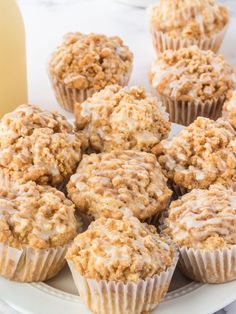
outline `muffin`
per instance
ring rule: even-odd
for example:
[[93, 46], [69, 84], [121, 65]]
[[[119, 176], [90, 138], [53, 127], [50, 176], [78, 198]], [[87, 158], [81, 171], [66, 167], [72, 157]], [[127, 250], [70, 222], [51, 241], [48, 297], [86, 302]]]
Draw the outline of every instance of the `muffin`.
[[[55, 186], [61, 185], [64, 181], [68, 180], [69, 176], [75, 171], [81, 158], [81, 153], [86, 144], [85, 137], [82, 133], [75, 133], [72, 127], [62, 115], [43, 110], [36, 106], [28, 105], [21, 105], [12, 112], [5, 115], [0, 122], [0, 169], [7, 169], [13, 178], [18, 179], [24, 182], [32, 180], [40, 184], [49, 184]], [[4, 170], [1, 170], [0, 174], [4, 174]], [[0, 181], [5, 181], [2, 177]]]
[[92, 312], [108, 314], [114, 313], [127, 314], [136, 314], [148, 312], [157, 306], [166, 294], [175, 268], [178, 257], [173, 245], [168, 244], [166, 240], [158, 235], [155, 228], [147, 224], [143, 224], [135, 217], [125, 217], [121, 220], [101, 218], [92, 223], [87, 231], [76, 237], [66, 256], [68, 262], [76, 285], [80, 296], [83, 301]]
[[84, 155], [79, 165], [75, 174], [71, 176], [70, 180], [67, 186], [68, 196], [75, 204], [79, 211], [89, 215], [96, 219], [102, 217], [119, 219], [123, 216], [133, 215], [143, 221], [157, 215], [162, 211], [166, 209], [169, 203], [172, 192], [167, 186], [166, 182], [167, 180], [163, 174], [160, 166], [156, 160], [155, 155], [143, 152], [129, 150], [125, 151], [116, 150], [109, 153], [102, 153], [98, 154]]
[[210, 51], [205, 51], [201, 50], [196, 46], [192, 46], [188, 48], [183, 48], [177, 51], [172, 50], [168, 50], [161, 54], [151, 68], [149, 76], [150, 82], [154, 93], [158, 96], [165, 106], [170, 116], [171, 121], [179, 124], [188, 125], [194, 121], [199, 116], [203, 116], [215, 120], [221, 116], [222, 107], [227, 95], [228, 90], [236, 88], [236, 77], [232, 66], [227, 63], [222, 55], [217, 55]]
[[224, 103], [223, 110], [223, 118], [224, 118], [229, 121], [232, 126], [236, 129], [236, 90], [230, 93], [229, 93], [227, 101]]
[[65, 256], [68, 246], [77, 233], [78, 226], [74, 214], [74, 205], [70, 200], [66, 199], [63, 193], [52, 187], [46, 186], [41, 186], [32, 181], [21, 185], [15, 182], [8, 191], [0, 190], [0, 274], [9, 279], [16, 281], [25, 282], [44, 281], [56, 275], [65, 264]]
[[87, 35], [84, 34], [78, 33], [70, 33], [66, 34], [62, 43], [51, 56], [49, 64], [49, 77], [57, 100], [60, 105], [67, 110], [73, 111], [75, 102], [81, 103], [86, 100], [89, 96], [111, 84], [117, 84], [124, 86], [128, 84], [132, 68], [133, 55], [128, 48], [118, 36], [108, 37], [104, 35], [91, 33]]
[[227, 9], [224, 5], [220, 4], [213, 0], [160, 0], [158, 4], [152, 7], [150, 21], [150, 28], [153, 40], [153, 44], [158, 54], [159, 53], [169, 49], [177, 50], [184, 47], [188, 47], [192, 45], [196, 45], [200, 48], [206, 50], [218, 51], [222, 43], [229, 21], [229, 14]]
[[199, 117], [191, 125], [184, 129], [176, 136], [169, 140], [163, 140], [156, 149], [156, 154], [159, 162], [165, 174], [168, 178], [173, 189], [180, 195], [195, 188], [205, 189], [215, 183], [220, 183], [224, 185], [229, 186], [236, 182], [236, 133], [229, 122], [219, 119], [215, 121], [205, 118]]
[[235, 190], [219, 185], [213, 185], [207, 190], [195, 189], [170, 205], [169, 215], [166, 221], [167, 230], [174, 242], [179, 247], [180, 253], [180, 262], [181, 268], [185, 275], [194, 280], [209, 283], [222, 283], [236, 279], [236, 194]]
[[170, 129], [170, 125], [168, 116], [161, 104], [157, 99], [148, 95], [143, 88], [139, 87], [123, 88], [117, 85], [106, 87], [106, 88], [85, 101], [84, 103], [75, 105], [75, 109], [76, 123], [78, 130], [84, 130], [88, 138], [90, 149], [95, 152], [109, 152], [113, 150], [120, 149], [128, 150], [133, 149], [141, 151], [150, 152], [160, 141], [168, 136]]

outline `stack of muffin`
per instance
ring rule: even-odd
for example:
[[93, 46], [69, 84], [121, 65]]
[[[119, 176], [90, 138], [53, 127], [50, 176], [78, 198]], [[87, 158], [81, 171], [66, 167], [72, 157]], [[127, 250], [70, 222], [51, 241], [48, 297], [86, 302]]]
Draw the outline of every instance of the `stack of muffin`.
[[[128, 82], [132, 69], [132, 54], [120, 38], [94, 34], [71, 33], [66, 35], [63, 42], [52, 55], [49, 64], [49, 76], [59, 104], [70, 111], [74, 111], [76, 122], [74, 127], [62, 115], [40, 110], [37, 106], [23, 105], [11, 113], [5, 115], [0, 122], [0, 203], [0, 274], [12, 280], [27, 282], [46, 280], [57, 274], [67, 260], [80, 295], [89, 309], [95, 313], [124, 313], [136, 314], [150, 311], [159, 304], [167, 292], [180, 254], [180, 268], [185, 275], [194, 280], [210, 283], [221, 283], [236, 279], [236, 195], [234, 188], [236, 180], [236, 102], [236, 77], [232, 68], [221, 55], [215, 55], [221, 44], [229, 21], [227, 9], [212, 0], [161, 0], [152, 8], [151, 27], [154, 45], [158, 53], [157, 60], [151, 69], [149, 76], [155, 96], [151, 96], [141, 87], [124, 87]], [[171, 120], [188, 126], [173, 138], [169, 139], [170, 128], [169, 115]], [[81, 229], [84, 217], [90, 222], [87, 230]]]

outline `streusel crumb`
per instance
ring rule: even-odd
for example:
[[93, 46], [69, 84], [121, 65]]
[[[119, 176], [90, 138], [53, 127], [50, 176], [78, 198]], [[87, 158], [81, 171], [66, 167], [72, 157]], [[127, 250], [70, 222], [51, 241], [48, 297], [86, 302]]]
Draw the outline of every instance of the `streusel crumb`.
[[223, 117], [230, 122], [232, 126], [236, 129], [236, 91], [232, 91], [229, 95], [227, 100], [224, 105], [223, 110]]
[[161, 168], [153, 154], [135, 151], [114, 151], [107, 153], [84, 155], [76, 173], [71, 177], [67, 187], [68, 195], [75, 204], [79, 210], [96, 218], [102, 217], [115, 218], [120, 218], [124, 215], [133, 215], [143, 220], [152, 216], [165, 209], [168, 205], [171, 196], [171, 192], [168, 188], [166, 182], [167, 180], [163, 174]]
[[76, 121], [78, 129], [87, 132], [91, 148], [96, 152], [109, 151], [116, 149], [134, 149], [149, 152], [163, 139], [167, 137], [170, 129], [170, 125], [168, 115], [165, 111], [160, 102], [155, 98], [147, 95], [143, 87], [133, 87], [129, 89], [121, 87], [117, 85], [112, 85], [97, 93], [83, 103], [75, 105], [75, 109]]
[[173, 248], [167, 243], [165, 239], [160, 237], [157, 233], [155, 227], [146, 224], [142, 224], [137, 218], [133, 217], [129, 218], [125, 217], [121, 220], [101, 218], [92, 223], [86, 232], [79, 235], [75, 238], [74, 243], [67, 253], [67, 260], [72, 261], [75, 266], [77, 271], [84, 277], [99, 280], [110, 280], [126, 282], [136, 282], [141, 279], [146, 279], [162, 272], [172, 265], [174, 254]]
[[61, 246], [69, 243], [76, 235], [78, 225], [74, 215], [74, 205], [70, 200], [65, 197], [63, 193], [51, 187], [38, 185], [34, 182], [30, 181], [25, 184], [14, 183], [8, 191], [0, 190], [0, 243], [5, 243], [13, 247], [19, 248], [23, 245], [28, 245], [34, 248], [44, 249]]
[[220, 185], [213, 185], [207, 190], [201, 190], [193, 189], [190, 193], [186, 194], [180, 199], [171, 203], [169, 210], [169, 215], [166, 221], [166, 232], [168, 232], [178, 246], [185, 246], [195, 248], [211, 250], [223, 248], [232, 245], [236, 245], [236, 192], [232, 189], [227, 188]]
[[159, 95], [168, 97], [173, 100], [184, 101], [205, 101], [221, 97], [226, 97], [228, 91], [236, 87], [236, 78], [233, 67], [226, 62], [223, 55], [216, 55], [211, 50], [203, 51], [196, 46], [192, 46], [188, 48], [182, 48], [176, 51], [168, 50], [160, 54], [158, 58], [152, 67], [149, 75], [151, 84], [153, 88]]
[[187, 39], [198, 39], [206, 37], [209, 38], [222, 30], [227, 24], [229, 20], [229, 14], [227, 8], [221, 4], [217, 4], [215, 0], [160, 0], [158, 4], [153, 7], [151, 14], [151, 27], [166, 34], [167, 33], [170, 37], [175, 38], [181, 37]]
[[183, 130], [176, 136], [169, 140], [164, 140], [157, 146], [156, 153], [160, 164], [163, 168], [166, 176], [178, 185], [188, 189], [199, 188], [206, 188], [215, 183], [220, 183], [229, 185], [236, 180], [236, 133], [229, 122], [219, 119], [215, 121], [205, 118], [199, 117], [189, 126]]
[[49, 65], [49, 70], [52, 75], [57, 77], [58, 81], [62, 82], [67, 88], [85, 89], [92, 88], [98, 91], [109, 85], [119, 83], [121, 78], [126, 74], [130, 73], [132, 69], [132, 65], [133, 55], [128, 48], [118, 36], [108, 37], [104, 35], [96, 34], [91, 33], [87, 35], [79, 33], [69, 33], [65, 35], [63, 42], [52, 55]]
[[43, 110], [36, 106], [28, 105], [21, 105], [12, 112], [5, 115], [0, 122], [0, 168], [5, 168], [17, 178], [22, 180], [23, 182], [31, 180], [41, 184], [48, 184], [57, 185], [69, 177], [75, 170], [81, 158], [81, 152], [86, 146], [85, 136], [81, 133], [75, 133], [72, 126], [66, 120], [62, 115]]

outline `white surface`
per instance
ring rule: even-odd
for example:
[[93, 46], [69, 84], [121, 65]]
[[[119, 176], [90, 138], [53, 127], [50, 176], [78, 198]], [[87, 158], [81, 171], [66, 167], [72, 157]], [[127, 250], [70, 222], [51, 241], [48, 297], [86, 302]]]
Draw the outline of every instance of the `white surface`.
[[[57, 294], [55, 290], [42, 290], [42, 286], [26, 284], [19, 284], [8, 281], [0, 277], [0, 294], [7, 302], [9, 304], [16, 309], [27, 314], [88, 314], [90, 313], [82, 303], [79, 298], [73, 297], [67, 295]], [[221, 285], [204, 285], [200, 288], [172, 300], [164, 301], [152, 314], [209, 314], [215, 311], [219, 310], [222, 305], [225, 306], [232, 301], [235, 296], [236, 286], [236, 281]]]
[[[148, 88], [147, 73], [149, 67], [155, 56], [148, 31], [146, 13], [143, 9], [130, 7], [110, 0], [19, 0], [20, 5], [25, 22], [27, 42], [29, 97], [29, 101], [51, 110], [58, 110], [65, 113], [57, 104], [49, 84], [46, 71], [46, 66], [49, 55], [60, 42], [63, 34], [69, 31], [98, 32], [121, 36], [134, 53], [134, 70], [131, 78], [130, 85], [142, 85]], [[11, 283], [0, 278], [0, 297], [24, 313], [41, 314], [58, 314], [62, 313], [77, 314], [87, 313], [83, 305], [77, 302], [72, 302], [43, 292], [31, 285]], [[189, 314], [210, 314], [233, 301], [235, 297], [236, 283], [232, 282], [228, 284], [219, 286], [215, 285], [210, 287], [205, 285], [182, 298], [177, 307], [174, 300], [166, 302], [159, 307], [157, 313], [170, 314], [174, 313]], [[221, 51], [225, 54], [227, 60], [236, 67], [235, 41], [236, 18], [233, 13], [230, 27]], [[0, 314], [16, 314], [7, 307], [0, 302]], [[232, 12], [236, 12], [236, 0], [228, 0]], [[236, 309], [228, 306], [229, 314], [236, 314]], [[67, 112], [67, 117], [72, 117]], [[58, 306], [56, 312], [54, 306]]]
[[[70, 31], [93, 32], [99, 32], [111, 35], [119, 35], [134, 53], [134, 68], [129, 85], [143, 85], [149, 89], [147, 77], [147, 72], [155, 57], [151, 42], [151, 38], [148, 31], [147, 15], [145, 10], [140, 8], [128, 6], [112, 0], [41, 0], [19, 0], [20, 5], [25, 22], [27, 41], [28, 69], [29, 95], [29, 99], [31, 103], [40, 104], [43, 108], [62, 110], [57, 104], [49, 83], [46, 71], [46, 65], [50, 54], [61, 41], [63, 34]], [[221, 51], [225, 54], [227, 60], [236, 67], [235, 40], [234, 30], [236, 27], [236, 14], [231, 19], [231, 24]], [[229, 0], [232, 10], [236, 10], [236, 0]]]

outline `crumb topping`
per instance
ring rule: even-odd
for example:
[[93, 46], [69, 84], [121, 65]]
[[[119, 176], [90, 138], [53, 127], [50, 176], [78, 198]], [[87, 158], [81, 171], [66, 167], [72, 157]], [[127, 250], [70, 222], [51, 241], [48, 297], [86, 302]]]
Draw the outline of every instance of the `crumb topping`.
[[150, 72], [150, 81], [153, 88], [157, 91], [159, 95], [168, 97], [173, 100], [186, 101], [206, 101], [215, 98], [226, 97], [227, 91], [236, 87], [236, 78], [233, 67], [226, 62], [223, 55], [217, 55], [213, 52], [209, 50], [207, 51], [200, 50], [197, 46], [192, 46], [188, 48], [182, 48], [176, 51], [168, 50], [159, 55], [159, 57], [153, 65]]
[[25, 181], [31, 180], [41, 184], [50, 184], [55, 185], [60, 183], [76, 170], [77, 165], [81, 158], [81, 150], [86, 145], [85, 136], [80, 133], [75, 133], [72, 126], [66, 120], [62, 115], [43, 110], [36, 106], [28, 105], [21, 105], [12, 112], [5, 115], [0, 122], [0, 168], [5, 168], [14, 173], [15, 178]]
[[158, 4], [153, 7], [151, 14], [151, 26], [161, 32], [166, 33], [173, 38], [177, 38], [180, 36], [186, 39], [200, 39], [204, 37], [208, 38], [221, 31], [227, 24], [229, 20], [229, 14], [227, 8], [223, 5], [217, 4], [215, 0], [160, 0]]
[[85, 101], [84, 103], [75, 105], [75, 111], [77, 126], [79, 130], [84, 130], [88, 135], [91, 148], [96, 152], [110, 151], [116, 149], [133, 149], [150, 152], [156, 144], [158, 144], [162, 139], [167, 137], [170, 130], [170, 125], [168, 115], [165, 111], [160, 102], [155, 98], [147, 95], [143, 87], [133, 87], [129, 89], [115, 85], [106, 87], [106, 88]]
[[79, 33], [69, 33], [66, 34], [62, 43], [52, 55], [49, 65], [49, 72], [54, 76], [68, 88], [86, 89], [93, 88], [98, 91], [109, 85], [119, 83], [124, 76], [132, 71], [132, 65], [133, 55], [128, 48], [118, 36], [108, 37], [104, 35], [96, 34], [92, 33], [87, 35]]
[[212, 250], [222, 248], [236, 244], [236, 193], [233, 189], [229, 189], [220, 185], [213, 185], [207, 190], [201, 190], [193, 189], [190, 193], [186, 194], [180, 199], [170, 204], [169, 215], [166, 220], [167, 226], [167, 232], [169, 232], [175, 243], [180, 246], [184, 246], [196, 248]]
[[230, 122], [232, 126], [236, 129], [236, 91], [232, 91], [234, 92], [229, 93], [230, 95], [226, 102], [224, 103], [223, 112], [223, 117]]
[[165, 239], [160, 237], [157, 233], [155, 227], [146, 224], [142, 224], [137, 218], [131, 217], [129, 218], [125, 217], [121, 220], [101, 218], [92, 223], [89, 227], [87, 231], [79, 235], [75, 238], [74, 243], [67, 253], [67, 260], [72, 261], [75, 266], [77, 271], [84, 277], [99, 280], [110, 280], [126, 282], [136, 282], [141, 279], [146, 279], [162, 272], [172, 265], [174, 254], [173, 248], [167, 243]]
[[165, 209], [168, 205], [171, 196], [171, 192], [168, 188], [166, 182], [167, 180], [163, 174], [161, 168], [153, 154], [135, 151], [113, 151], [109, 153], [102, 153], [98, 154], [84, 155], [75, 175], [72, 175], [67, 186], [68, 194], [69, 198], [74, 202], [79, 210], [96, 218], [103, 217], [120, 219], [124, 215], [133, 215], [142, 220], [144, 220]]
[[178, 185], [188, 189], [199, 188], [206, 188], [215, 183], [220, 183], [229, 185], [236, 180], [236, 134], [234, 130], [228, 122], [221, 119], [214, 121], [207, 118], [199, 117], [193, 123], [183, 130], [176, 136], [171, 139], [162, 141], [157, 148], [156, 151], [160, 165], [162, 166], [167, 177], [173, 181]]
[[74, 204], [65, 197], [63, 193], [49, 186], [41, 186], [32, 181], [22, 185], [18, 184], [14, 184], [10, 190], [6, 191], [1, 190], [0, 199], [0, 242], [8, 244], [13, 247], [19, 248], [23, 245], [28, 245], [34, 248], [45, 249], [52, 247], [64, 246], [70, 242], [76, 235], [77, 223], [74, 214]]

